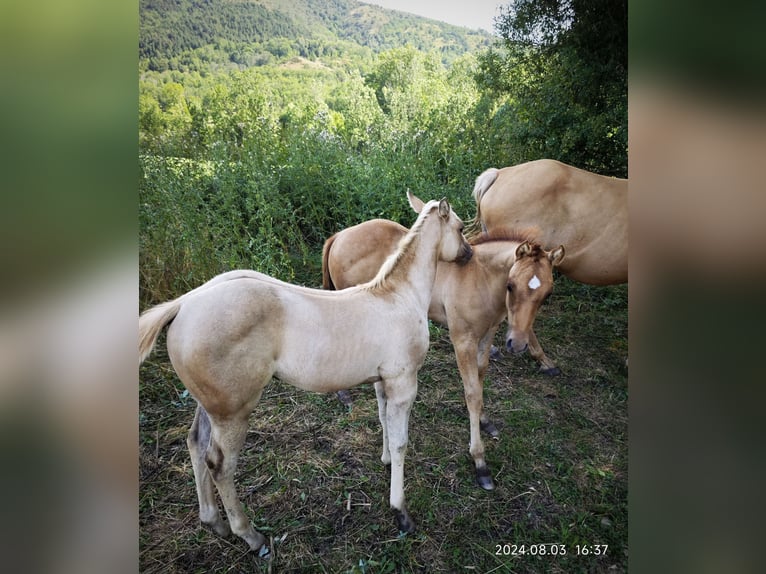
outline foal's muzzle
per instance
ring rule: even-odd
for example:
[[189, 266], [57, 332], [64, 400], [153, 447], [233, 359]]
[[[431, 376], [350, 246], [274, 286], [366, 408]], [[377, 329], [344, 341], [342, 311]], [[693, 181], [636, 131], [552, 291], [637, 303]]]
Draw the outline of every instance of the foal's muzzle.
[[522, 348], [514, 349], [513, 343], [513, 339], [509, 338], [506, 342], [506, 350], [513, 354], [522, 354], [526, 352], [528, 348], [528, 343], [525, 343]]
[[461, 251], [461, 252], [456, 260], [457, 263], [461, 264], [465, 264], [471, 259], [473, 254], [473, 250], [469, 244], [465, 244]]

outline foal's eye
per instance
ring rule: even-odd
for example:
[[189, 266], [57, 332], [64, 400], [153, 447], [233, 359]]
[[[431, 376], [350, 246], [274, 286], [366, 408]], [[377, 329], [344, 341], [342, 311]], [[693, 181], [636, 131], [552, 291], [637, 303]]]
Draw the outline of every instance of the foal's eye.
[[513, 286], [510, 284], [508, 284], [507, 287], [508, 292], [512, 292], [513, 290]]

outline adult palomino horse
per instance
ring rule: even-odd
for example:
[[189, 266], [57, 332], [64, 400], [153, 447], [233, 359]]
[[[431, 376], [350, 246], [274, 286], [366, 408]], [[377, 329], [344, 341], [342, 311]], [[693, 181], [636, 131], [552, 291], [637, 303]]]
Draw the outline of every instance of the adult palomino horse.
[[[470, 423], [470, 452], [474, 460], [478, 485], [488, 490], [494, 489], [494, 484], [485, 460], [484, 446], [480, 434], [480, 428], [497, 437], [497, 431], [483, 411], [483, 380], [488, 365], [491, 342], [503, 318], [508, 317], [508, 346], [516, 353], [538, 344], [531, 328], [539, 306], [551, 292], [553, 283], [552, 267], [559, 264], [565, 255], [563, 246], [549, 253], [521, 238], [496, 240], [485, 237], [473, 244], [474, 256], [470, 261], [462, 265], [445, 262], [438, 263], [428, 314], [429, 318], [448, 327], [463, 385]], [[376, 219], [343, 230], [330, 237], [324, 244], [322, 262], [323, 285], [324, 289], [342, 289], [367, 281], [377, 273], [382, 263], [407, 233], [406, 228], [392, 221]]]
[[[403, 466], [408, 437], [409, 414], [417, 391], [417, 373], [424, 360], [429, 344], [427, 313], [438, 259], [453, 261], [469, 259], [473, 251], [462, 235], [463, 224], [445, 200], [424, 203], [408, 193], [410, 204], [420, 215], [397, 249], [370, 282], [341, 292], [331, 292], [292, 285], [254, 271], [242, 270], [224, 273], [175, 300], [151, 308], [139, 318], [139, 355], [141, 363], [151, 351], [163, 326], [168, 325], [167, 348], [173, 368], [198, 404], [187, 440], [195, 478], [202, 522], [223, 537], [233, 530], [255, 551], [265, 543], [265, 537], [252, 527], [235, 492], [234, 475], [238, 455], [246, 437], [248, 418], [272, 376], [302, 389], [323, 392], [337, 391], [363, 383], [374, 383], [383, 433], [383, 463], [391, 463], [390, 505], [395, 509], [399, 530], [410, 532], [415, 528], [406, 508], [403, 487]], [[217, 487], [228, 518], [228, 526], [218, 512], [213, 485]]]
[[490, 233], [502, 233], [508, 230], [535, 227], [539, 229], [537, 239], [546, 250], [561, 244], [566, 245], [567, 257], [559, 268], [561, 273], [574, 280], [595, 285], [608, 285], [628, 282], [628, 180], [597, 175], [550, 159], [542, 159], [500, 169], [490, 168], [477, 177], [473, 193], [478, 208], [474, 222]]

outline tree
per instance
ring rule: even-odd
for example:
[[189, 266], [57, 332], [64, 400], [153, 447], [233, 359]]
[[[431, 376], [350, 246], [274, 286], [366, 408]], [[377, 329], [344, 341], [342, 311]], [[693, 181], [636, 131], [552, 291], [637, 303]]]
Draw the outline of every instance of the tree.
[[400, 127], [413, 124], [418, 128], [424, 128], [432, 111], [439, 108], [448, 99], [450, 91], [446, 83], [446, 71], [437, 55], [433, 52], [424, 53], [407, 44], [405, 47], [392, 49], [381, 53], [374, 68], [365, 78], [365, 83], [374, 90], [381, 109]]
[[496, 29], [502, 39], [502, 48], [488, 51], [482, 58], [477, 80], [484, 90], [505, 98], [502, 112], [510, 139], [509, 148], [514, 150], [513, 163], [543, 157], [551, 157], [600, 173], [623, 176], [627, 174], [627, 0], [515, 0], [504, 8], [496, 23]]

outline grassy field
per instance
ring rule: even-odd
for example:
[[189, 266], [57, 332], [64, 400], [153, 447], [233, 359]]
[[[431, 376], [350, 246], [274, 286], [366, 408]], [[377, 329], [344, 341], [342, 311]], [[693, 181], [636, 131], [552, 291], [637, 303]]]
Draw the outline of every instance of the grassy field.
[[[626, 572], [628, 558], [627, 535], [628, 396], [627, 373], [627, 286], [591, 288], [557, 277], [554, 293], [537, 318], [537, 334], [549, 357], [562, 369], [562, 375], [552, 378], [537, 373], [537, 365], [527, 356], [504, 356], [490, 365], [485, 382], [485, 408], [502, 433], [498, 441], [485, 437], [488, 461], [498, 489], [488, 493], [475, 486], [472, 461], [468, 453], [468, 417], [448, 331], [433, 326], [429, 355], [419, 377], [419, 393], [410, 419], [410, 442], [405, 465], [405, 487], [409, 510], [419, 529], [413, 535], [399, 536], [388, 503], [389, 474], [380, 461], [381, 437], [373, 388], [366, 385], [353, 390], [354, 405], [347, 409], [332, 395], [309, 394], [276, 381], [269, 386], [252, 417], [248, 438], [240, 458], [236, 480], [239, 492], [257, 529], [271, 539], [272, 555], [268, 561], [254, 556], [240, 538], [221, 539], [200, 527], [192, 471], [184, 440], [196, 406], [174, 374], [161, 339], [154, 355], [142, 366], [140, 376], [140, 562], [141, 572], [327, 572], [331, 573], [444, 572]], [[590, 554], [578, 553], [578, 546], [593, 550]], [[497, 342], [501, 345], [505, 327], [501, 326]]]

